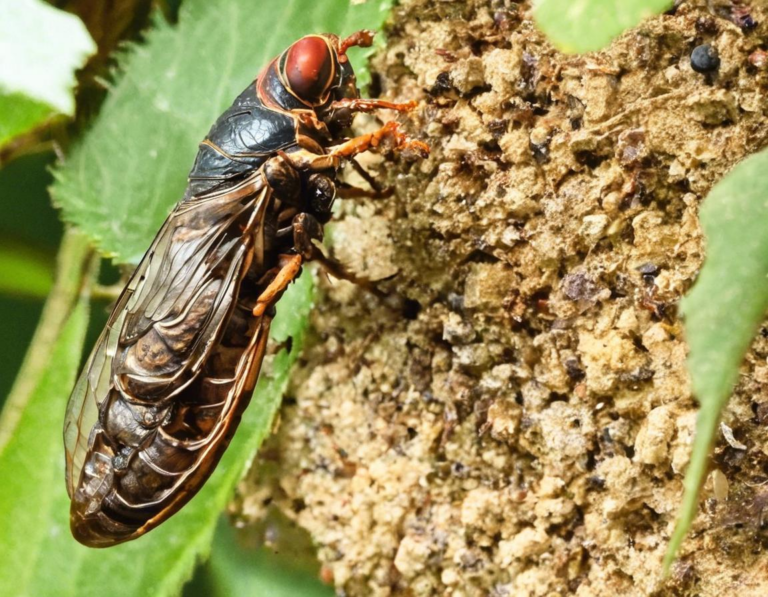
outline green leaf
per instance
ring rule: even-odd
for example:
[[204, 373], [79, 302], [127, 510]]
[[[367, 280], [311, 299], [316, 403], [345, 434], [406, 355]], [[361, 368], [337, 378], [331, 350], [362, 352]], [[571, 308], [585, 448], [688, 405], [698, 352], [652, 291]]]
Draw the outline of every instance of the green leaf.
[[[347, 0], [269, 0], [251, 4], [239, 0], [189, 0], [183, 4], [177, 28], [158, 20], [156, 28], [147, 34], [145, 45], [133, 46], [122, 62], [123, 74], [109, 95], [94, 126], [63, 167], [58, 170], [53, 192], [65, 218], [87, 233], [104, 253], [121, 262], [137, 262], [173, 204], [181, 198], [197, 147], [218, 116], [255, 77], [268, 60], [306, 33], [330, 31], [347, 34], [360, 28], [378, 28], [384, 17], [382, 10], [390, 1], [375, 0], [353, 5]], [[357, 71], [364, 66], [356, 61]]]
[[700, 219], [707, 242], [707, 257], [696, 283], [681, 305], [689, 348], [688, 367], [692, 379], [693, 393], [701, 404], [691, 459], [686, 474], [684, 495], [678, 522], [665, 556], [665, 571], [669, 568], [696, 513], [698, 492], [706, 474], [710, 451], [716, 433], [721, 412], [726, 405], [737, 380], [741, 363], [768, 309], [768, 236], [765, 232], [765, 224], [768, 220], [768, 152], [764, 151], [745, 160], [737, 166], [712, 189], [701, 210]]
[[636, 26], [645, 19], [665, 11], [672, 7], [674, 0], [537, 0], [535, 4], [534, 17], [539, 27], [559, 50], [570, 53], [584, 53], [598, 50], [606, 46], [616, 37], [626, 30]]
[[239, 546], [234, 530], [225, 520], [221, 520], [217, 529], [211, 556], [204, 568], [204, 594], [208, 597], [267, 597], [332, 597], [335, 593], [332, 588], [321, 583], [320, 580], [303, 569], [292, 564], [287, 556], [273, 552], [267, 548], [247, 549]]
[[56, 114], [56, 110], [49, 105], [31, 98], [21, 93], [3, 93], [0, 87], [0, 145], [4, 145], [5, 143], [45, 122]]
[[26, 244], [9, 241], [0, 241], [0, 293], [37, 298], [45, 298], [51, 289], [53, 282], [53, 257]]
[[0, 475], [4, 484], [0, 497], [0, 594], [67, 597], [134, 597], [141, 594], [159, 597], [178, 594], [183, 583], [190, 577], [196, 560], [208, 552], [217, 521], [247, 463], [251, 461], [264, 437], [269, 433], [286, 384], [291, 366], [300, 353], [306, 321], [313, 295], [311, 277], [306, 275], [289, 288], [279, 305], [272, 336], [274, 342], [283, 342], [290, 334], [294, 340], [292, 352], [279, 352], [271, 362], [271, 375], [263, 374], [234, 439], [215, 472], [201, 491], [184, 509], [151, 533], [135, 541], [105, 550], [90, 549], [77, 544], [68, 531], [69, 502], [63, 479], [64, 458], [61, 437], [62, 414], [80, 359], [80, 347], [85, 315], [81, 308], [76, 320], [78, 336], [73, 340], [73, 332], [65, 332], [46, 375], [26, 409], [0, 459]]
[[0, 145], [43, 122], [56, 113], [74, 115], [73, 88], [75, 84], [75, 71], [83, 65], [86, 57], [95, 51], [95, 45], [83, 24], [77, 17], [56, 9], [41, 0], [0, 0], [0, 54], [3, 58], [0, 62]]

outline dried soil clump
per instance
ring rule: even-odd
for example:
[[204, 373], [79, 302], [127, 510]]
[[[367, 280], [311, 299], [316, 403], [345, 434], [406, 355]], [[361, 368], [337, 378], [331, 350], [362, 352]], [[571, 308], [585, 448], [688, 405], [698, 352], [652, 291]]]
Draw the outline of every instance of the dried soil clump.
[[[689, 1], [623, 35], [603, 52], [580, 57], [558, 54], [532, 25], [527, 2], [404, 0], [396, 10], [386, 46], [375, 59], [376, 83], [387, 98], [422, 102], [406, 126], [433, 149], [428, 161], [369, 163], [397, 189], [393, 200], [347, 203], [333, 231], [334, 253], [352, 269], [403, 300], [382, 301], [347, 283], [322, 281], [323, 293], [312, 318], [315, 334], [283, 408], [279, 430], [261, 457], [276, 464], [274, 477], [254, 476], [241, 492], [261, 496], [310, 533], [319, 550], [324, 578], [347, 596], [719, 595], [768, 595], [768, 572], [763, 561], [763, 511], [768, 503], [768, 389], [768, 339], [758, 338], [724, 421], [734, 436], [721, 438], [699, 516], [669, 582], [657, 576], [680, 499], [696, 414], [684, 365], [686, 349], [675, 305], [692, 283], [704, 257], [697, 211], [708, 191], [733, 165], [768, 142], [768, 69], [758, 58], [768, 44], [768, 12], [764, 3], [750, 5], [755, 27], [742, 27], [728, 6]], [[720, 63], [714, 72], [699, 73], [691, 67], [691, 51], [704, 43], [715, 49]]]

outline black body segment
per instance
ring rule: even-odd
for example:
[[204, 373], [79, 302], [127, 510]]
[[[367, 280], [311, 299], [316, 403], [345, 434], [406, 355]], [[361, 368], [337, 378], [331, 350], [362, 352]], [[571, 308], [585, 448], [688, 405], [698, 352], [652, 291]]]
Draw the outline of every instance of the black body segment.
[[297, 145], [295, 120], [289, 115], [266, 107], [256, 94], [256, 84], [250, 84], [213, 126], [201, 145], [192, 169], [189, 175], [190, 181], [211, 181], [211, 186], [219, 182], [241, 176], [261, 166], [268, 158], [279, 150], [288, 151]]

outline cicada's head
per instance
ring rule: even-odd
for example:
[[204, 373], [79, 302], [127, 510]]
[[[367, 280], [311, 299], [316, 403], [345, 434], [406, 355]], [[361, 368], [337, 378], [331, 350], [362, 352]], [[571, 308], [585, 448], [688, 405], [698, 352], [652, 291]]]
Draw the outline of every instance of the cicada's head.
[[278, 58], [278, 69], [283, 83], [287, 91], [309, 108], [315, 110], [321, 119], [336, 127], [348, 125], [352, 118], [331, 107], [332, 102], [347, 98], [356, 98], [360, 96], [356, 84], [356, 76], [346, 53], [351, 46], [367, 47], [371, 45], [374, 33], [364, 29], [343, 40], [332, 34], [307, 35], [293, 44]]

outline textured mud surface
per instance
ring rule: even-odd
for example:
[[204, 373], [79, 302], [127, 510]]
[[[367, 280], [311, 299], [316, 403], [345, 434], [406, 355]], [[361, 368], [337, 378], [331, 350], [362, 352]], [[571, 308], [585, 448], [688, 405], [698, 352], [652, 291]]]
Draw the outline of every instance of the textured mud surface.
[[[750, 4], [756, 28], [740, 28], [730, 3], [688, 2], [624, 35], [603, 53], [573, 58], [556, 53], [531, 24], [528, 4], [497, 1], [441, 2], [410, 0], [397, 9], [386, 49], [374, 62], [382, 95], [399, 100], [418, 99], [422, 104], [411, 120], [411, 131], [434, 148], [427, 162], [372, 164], [398, 188], [391, 201], [347, 203], [333, 234], [336, 255], [360, 274], [381, 280], [381, 287], [411, 300], [403, 314], [344, 282], [325, 283], [313, 317], [315, 337], [284, 406], [278, 432], [261, 457], [279, 473], [244, 484], [245, 514], [260, 512], [267, 502], [308, 531], [319, 550], [324, 578], [348, 596], [414, 595], [497, 596], [558, 595], [768, 595], [765, 517], [768, 504], [768, 339], [758, 338], [725, 419], [734, 437], [721, 436], [695, 527], [669, 582], [657, 576], [679, 503], [696, 413], [683, 363], [686, 349], [675, 304], [691, 285], [704, 256], [697, 211], [709, 188], [738, 161], [768, 143], [767, 3]], [[691, 69], [690, 52], [705, 42], [719, 51], [719, 70], [703, 75]]]

